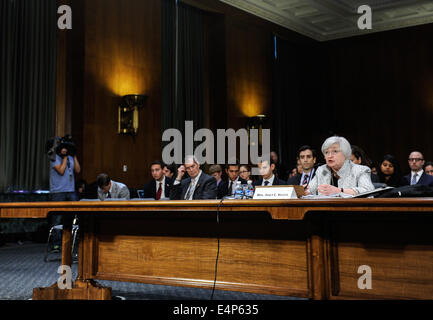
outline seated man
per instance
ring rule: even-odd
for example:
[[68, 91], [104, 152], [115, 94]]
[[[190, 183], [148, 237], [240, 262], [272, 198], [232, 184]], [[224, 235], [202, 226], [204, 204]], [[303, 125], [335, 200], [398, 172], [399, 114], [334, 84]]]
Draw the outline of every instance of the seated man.
[[288, 179], [287, 184], [290, 185], [302, 185], [305, 187], [314, 176], [316, 172], [316, 168], [314, 167], [316, 162], [316, 153], [310, 146], [306, 145], [301, 147], [298, 151], [298, 159], [302, 167], [302, 173], [296, 175]]
[[173, 183], [172, 179], [164, 175], [164, 170], [163, 170], [166, 165], [162, 161], [156, 160], [151, 165], [151, 174], [153, 178], [151, 181], [145, 184], [143, 189], [144, 193], [144, 198], [152, 198], [158, 200], [162, 198], [170, 198], [170, 191]]
[[424, 168], [425, 173], [429, 175], [433, 176], [433, 162], [429, 161], [425, 163]]
[[217, 189], [217, 198], [219, 199], [223, 197], [224, 195], [224, 184], [222, 178], [222, 169], [220, 165], [218, 164], [214, 164], [209, 167], [209, 174], [216, 179]]
[[275, 165], [274, 161], [271, 158], [270, 161], [266, 160], [261, 161], [258, 165], [260, 172], [260, 174], [261, 178], [257, 180], [254, 181], [253, 185], [256, 186], [263, 186], [282, 185], [286, 185], [286, 181], [282, 180], [278, 178], [274, 175]]
[[[170, 199], [175, 200], [188, 200], [211, 199], [217, 199], [217, 187], [215, 178], [204, 173], [200, 168], [200, 164], [194, 156], [187, 156], [185, 159], [185, 163], [178, 168], [178, 172], [170, 193]], [[182, 180], [186, 170], [190, 174], [188, 178]]]
[[174, 180], [174, 176], [177, 170], [177, 168], [175, 164], [170, 164], [172, 165], [165, 165], [163, 169], [163, 171], [164, 175], [172, 180]]
[[97, 193], [100, 200], [104, 200], [108, 198], [117, 199], [130, 199], [130, 194], [129, 190], [125, 184], [118, 182], [113, 181], [106, 173], [102, 173], [98, 175], [97, 180], [98, 189]]
[[402, 181], [402, 185], [413, 185], [418, 184], [428, 186], [433, 186], [433, 177], [429, 175], [424, 172], [423, 168], [425, 161], [422, 153], [418, 151], [412, 151], [409, 156], [408, 163], [411, 170], [410, 174], [403, 177]]
[[234, 164], [228, 164], [226, 167], [226, 173], [228, 177], [228, 180], [221, 183], [222, 184], [221, 189], [221, 193], [219, 194], [219, 198], [221, 198], [225, 196], [230, 196], [234, 195], [234, 192], [238, 181], [240, 181], [242, 185], [243, 184], [247, 184], [247, 181], [246, 181], [239, 176], [240, 169], [240, 165], [238, 163]]

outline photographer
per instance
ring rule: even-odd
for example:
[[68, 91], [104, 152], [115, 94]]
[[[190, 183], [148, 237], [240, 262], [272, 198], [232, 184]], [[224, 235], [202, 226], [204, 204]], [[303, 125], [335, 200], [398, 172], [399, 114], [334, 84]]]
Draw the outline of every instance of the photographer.
[[78, 198], [75, 192], [75, 184], [74, 173], [79, 173], [81, 169], [77, 158], [75, 154], [75, 148], [71, 139], [62, 138], [60, 143], [56, 149], [55, 160], [51, 160], [50, 171], [50, 185], [51, 201], [77, 201]]
[[[81, 168], [75, 153], [75, 145], [69, 135], [68, 135], [62, 138], [51, 139], [47, 144], [49, 150], [47, 153], [50, 159], [50, 195], [51, 201], [79, 201], [78, 196], [75, 190], [75, 181], [74, 174], [80, 172]], [[61, 233], [56, 233], [52, 235], [54, 244], [52, 252], [59, 252], [61, 245]], [[62, 217], [61, 215], [52, 215], [51, 218], [50, 225], [53, 226], [63, 224]]]

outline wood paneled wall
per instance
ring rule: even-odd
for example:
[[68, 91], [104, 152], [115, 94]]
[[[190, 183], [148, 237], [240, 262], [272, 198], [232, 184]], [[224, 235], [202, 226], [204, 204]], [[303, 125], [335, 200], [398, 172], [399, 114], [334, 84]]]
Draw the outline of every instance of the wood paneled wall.
[[[126, 1], [116, 0], [87, 0], [85, 6], [86, 19], [85, 46], [84, 104], [83, 147], [82, 161], [84, 178], [89, 182], [95, 180], [98, 173], [107, 172], [113, 180], [124, 182], [131, 187], [140, 187], [150, 177], [149, 164], [160, 157], [161, 153], [161, 25], [161, 2], [157, 0], [130, 0]], [[118, 117], [118, 107], [121, 97], [128, 94], [143, 94], [148, 96], [139, 114], [139, 131], [137, 137], [117, 135]], [[123, 165], [127, 165], [127, 172], [123, 171]]]
[[397, 156], [404, 172], [409, 172], [407, 161], [410, 151], [419, 150], [423, 152], [426, 159], [433, 159], [432, 129], [433, 123], [433, 43], [430, 38], [433, 33], [433, 24], [419, 26], [334, 41], [321, 44], [326, 58], [324, 66], [325, 78], [325, 99], [328, 107], [334, 109], [334, 131], [347, 137], [351, 143], [358, 145], [378, 162], [386, 152]]

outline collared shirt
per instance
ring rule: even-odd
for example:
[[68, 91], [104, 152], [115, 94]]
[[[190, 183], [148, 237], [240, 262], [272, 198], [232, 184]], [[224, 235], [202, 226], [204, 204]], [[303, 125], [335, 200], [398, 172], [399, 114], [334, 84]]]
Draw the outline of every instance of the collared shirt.
[[267, 180], [265, 180], [263, 177], [262, 186], [265, 186], [266, 185], [265, 182], [266, 181], [269, 181], [269, 185], [268, 183], [269, 187], [271, 185], [273, 185], [273, 180], [274, 182], [275, 175], [271, 175], [273, 176]]
[[415, 174], [417, 174], [416, 181], [415, 185], [417, 182], [418, 184], [418, 182], [424, 171], [423, 170], [422, 168], [420, 171], [416, 172], [411, 171], [410, 184], [412, 184], [412, 180]]
[[305, 175], [308, 175], [308, 178], [306, 183], [308, 184], [311, 180], [314, 173], [315, 168], [312, 168], [309, 173], [307, 173], [303, 172], [301, 176], [300, 185], [302, 185], [304, 180]]
[[164, 198], [165, 196], [165, 178], [167, 177], [163, 176], [163, 179], [161, 181], [155, 180], [156, 184], [156, 194], [158, 191], [160, 183], [161, 184], [162, 190], [161, 194], [161, 198]]
[[[191, 191], [189, 198], [184, 200], [192, 200], [192, 199], [196, 185], [202, 173], [202, 170], [200, 170], [198, 175], [193, 179], [194, 178], [191, 178], [191, 182], [185, 194], [186, 196], [188, 193], [189, 189], [193, 188], [192, 189], [192, 193]], [[176, 179], [173, 185], [177, 185], [181, 182]]]
[[229, 179], [228, 182], [228, 187], [230, 187], [230, 183], [232, 183], [231, 188], [232, 189], [227, 191], [229, 191], [229, 195], [233, 195], [234, 193], [234, 189], [236, 188], [237, 182], [238, 180], [239, 182], [239, 176], [233, 181]]

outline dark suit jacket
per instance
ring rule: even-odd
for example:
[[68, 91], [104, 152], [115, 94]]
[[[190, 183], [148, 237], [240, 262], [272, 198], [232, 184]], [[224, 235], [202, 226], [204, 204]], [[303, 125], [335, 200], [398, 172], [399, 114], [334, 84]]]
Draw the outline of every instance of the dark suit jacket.
[[[287, 185], [287, 182], [278, 178], [275, 175], [273, 183], [274, 187], [276, 185]], [[255, 186], [261, 186], [263, 181], [263, 178], [261, 178], [259, 179], [254, 181], [253, 184]]]
[[[301, 182], [302, 174], [297, 174], [297, 175], [292, 177], [287, 180], [287, 185], [301, 185]], [[314, 169], [312, 177], [311, 176], [310, 181], [313, 179], [317, 171], [317, 167], [314, 167]]]
[[[151, 181], [145, 184], [143, 188], [144, 192], [144, 198], [156, 198], [156, 183], [155, 179], [152, 179]], [[172, 186], [175, 180], [170, 178], [166, 177], [165, 178], [165, 186], [164, 195], [161, 195], [161, 197], [170, 198], [170, 193]]]
[[[229, 187], [230, 183], [229, 180], [225, 181], [223, 180], [218, 186], [218, 199], [220, 199], [226, 196], [230, 196], [232, 194], [229, 194]], [[247, 184], [247, 181], [239, 177], [239, 182], [240, 180], [241, 184]]]
[[[433, 176], [431, 176], [423, 172], [423, 173], [417, 183], [418, 184], [433, 187]], [[402, 180], [402, 185], [410, 185], [411, 174], [404, 176]]]
[[[193, 200], [208, 199], [217, 199], [217, 192], [216, 179], [213, 177], [206, 174], [203, 171], [196, 185], [193, 196]], [[182, 200], [184, 199], [189, 186], [191, 182], [191, 178], [189, 177], [184, 179], [178, 184], [172, 186], [170, 194], [170, 200]]]

